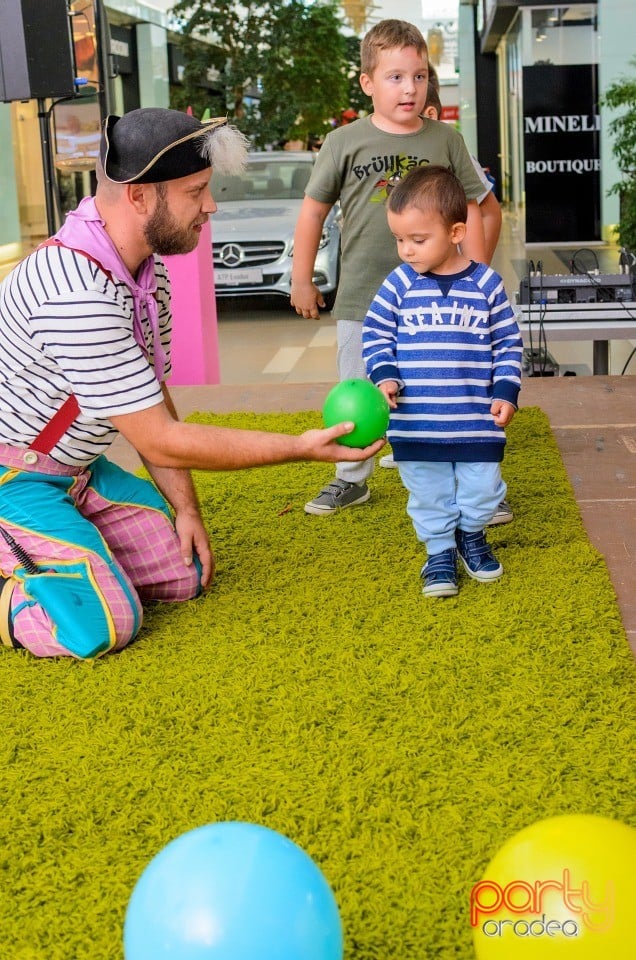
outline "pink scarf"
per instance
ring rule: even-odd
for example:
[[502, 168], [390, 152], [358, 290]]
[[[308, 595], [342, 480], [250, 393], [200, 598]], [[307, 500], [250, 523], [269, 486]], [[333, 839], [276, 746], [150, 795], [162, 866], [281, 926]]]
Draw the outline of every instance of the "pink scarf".
[[157, 301], [154, 295], [157, 288], [154, 257], [150, 255], [141, 265], [138, 271], [137, 280], [133, 278], [117, 251], [105, 228], [92, 197], [85, 197], [76, 209], [68, 213], [65, 222], [52, 239], [63, 245], [88, 254], [116, 279], [124, 283], [129, 289], [133, 298], [133, 329], [135, 340], [146, 354], [146, 347], [142, 322], [144, 311], [152, 330], [155, 375], [159, 381], [163, 380], [166, 358], [160, 338]]

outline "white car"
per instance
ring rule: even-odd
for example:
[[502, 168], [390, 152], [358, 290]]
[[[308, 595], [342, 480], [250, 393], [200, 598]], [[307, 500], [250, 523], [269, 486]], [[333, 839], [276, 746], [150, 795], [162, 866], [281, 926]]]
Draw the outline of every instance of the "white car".
[[[289, 298], [295, 225], [315, 157], [312, 152], [250, 152], [245, 173], [240, 176], [213, 175], [211, 189], [218, 208], [211, 221], [216, 296], [221, 298], [254, 295], [279, 295]], [[340, 250], [340, 207], [335, 204], [326, 219], [315, 263], [313, 279], [323, 295], [328, 309], [333, 306], [338, 285]]]

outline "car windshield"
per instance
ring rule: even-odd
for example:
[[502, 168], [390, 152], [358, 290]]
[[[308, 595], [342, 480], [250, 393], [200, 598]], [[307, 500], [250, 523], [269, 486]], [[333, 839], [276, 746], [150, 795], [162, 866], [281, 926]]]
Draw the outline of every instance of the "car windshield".
[[275, 162], [268, 162], [265, 153], [262, 159], [249, 161], [245, 172], [242, 176], [232, 175], [214, 174], [211, 183], [212, 194], [217, 203], [232, 201], [268, 199], [280, 200], [287, 199], [303, 199], [304, 189], [310, 177], [312, 166], [311, 160], [300, 160], [292, 158]]

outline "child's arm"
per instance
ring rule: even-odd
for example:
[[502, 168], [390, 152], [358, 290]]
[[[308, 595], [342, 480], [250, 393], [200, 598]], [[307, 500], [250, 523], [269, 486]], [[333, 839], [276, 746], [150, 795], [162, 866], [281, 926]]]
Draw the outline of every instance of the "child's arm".
[[479, 206], [479, 209], [482, 220], [485, 243], [485, 254], [486, 258], [485, 262], [490, 265], [496, 248], [500, 233], [502, 224], [502, 213], [500, 204], [491, 190]]
[[465, 238], [461, 244], [461, 252], [469, 259], [479, 263], [486, 263], [486, 252], [484, 234], [484, 227], [480, 211], [479, 206], [476, 200], [472, 200], [467, 203], [468, 212]]
[[400, 284], [399, 271], [394, 271], [383, 283], [371, 304], [362, 325], [362, 356], [369, 379], [378, 386], [385, 395], [391, 408], [395, 409], [397, 405], [397, 397], [404, 385], [401, 379], [397, 359], [397, 330], [400, 295], [397, 288]]
[[492, 400], [490, 411], [493, 416], [494, 422], [499, 426], [504, 427], [508, 425], [512, 419], [517, 409], [512, 403], [504, 400], [496, 399]]
[[390, 409], [397, 409], [397, 398], [400, 392], [400, 384], [396, 381], [390, 380], [386, 380], [376, 384], [385, 397], [389, 405]]
[[325, 307], [323, 296], [312, 280], [315, 261], [322, 233], [323, 226], [332, 204], [317, 201], [306, 195], [303, 200], [295, 230], [290, 301], [297, 314], [307, 318], [319, 318], [319, 306]]
[[521, 334], [512, 308], [507, 297], [501, 277], [492, 270], [488, 283], [494, 282], [494, 286], [489, 290], [488, 297], [489, 302], [492, 358], [492, 392], [491, 413], [497, 426], [505, 427], [512, 419], [518, 405], [518, 395], [521, 385], [521, 364], [523, 353], [523, 344]]

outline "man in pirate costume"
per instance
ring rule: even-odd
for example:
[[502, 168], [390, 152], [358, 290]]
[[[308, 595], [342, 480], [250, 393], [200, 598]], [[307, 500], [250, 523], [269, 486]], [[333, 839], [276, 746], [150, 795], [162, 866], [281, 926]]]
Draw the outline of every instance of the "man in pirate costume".
[[[246, 140], [223, 118], [202, 122], [184, 113], [160, 108], [144, 108], [104, 121], [95, 197], [85, 198], [54, 236], [19, 264], [0, 285], [0, 638], [6, 647], [24, 648], [35, 655], [92, 658], [127, 645], [141, 628], [143, 600], [177, 601], [191, 599], [211, 582], [215, 563], [188, 469], [234, 469], [300, 460], [363, 459], [376, 453], [384, 441], [360, 451], [337, 444], [336, 439], [353, 429], [352, 423], [293, 436], [180, 423], [169, 394], [171, 318], [169, 280], [160, 256], [191, 252], [198, 244], [202, 225], [216, 209], [209, 187], [212, 170], [236, 174], [245, 166]], [[154, 482], [140, 479], [110, 463], [104, 454], [119, 431], [136, 448]]]

